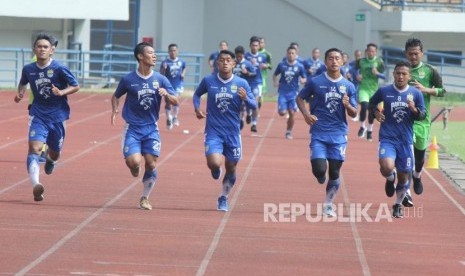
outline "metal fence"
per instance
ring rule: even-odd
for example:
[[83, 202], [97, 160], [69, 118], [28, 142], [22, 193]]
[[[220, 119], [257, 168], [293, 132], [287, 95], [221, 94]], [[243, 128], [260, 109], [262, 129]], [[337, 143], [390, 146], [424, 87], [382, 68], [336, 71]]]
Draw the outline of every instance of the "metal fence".
[[372, 3], [376, 6], [381, 10], [426, 10], [433, 11], [456, 12], [465, 12], [465, 0], [366, 0]]
[[[465, 56], [440, 53], [429, 51], [424, 52], [424, 59], [430, 64], [436, 67], [442, 77], [444, 86], [448, 91], [460, 93], [465, 93]], [[381, 47], [382, 55], [384, 61], [386, 65], [386, 82], [392, 82], [392, 73], [395, 63], [401, 60], [405, 60], [405, 56], [404, 49], [391, 47]], [[433, 59], [435, 61], [429, 61], [429, 59]], [[452, 59], [454, 62], [450, 62]]]
[[[107, 88], [114, 87], [124, 75], [136, 69], [137, 65], [134, 56], [133, 51], [123, 51], [107, 50], [105, 49], [101, 51], [61, 50], [55, 51], [53, 58], [66, 65], [78, 79], [81, 86], [89, 88]], [[0, 48], [0, 87], [7, 88], [16, 87], [21, 76], [21, 70], [24, 65], [30, 63], [33, 56], [32, 49], [14, 48]], [[184, 85], [187, 88], [195, 88], [201, 80], [202, 74], [201, 70], [204, 54], [179, 54], [179, 58], [186, 60], [186, 75]], [[167, 57], [169, 53], [161, 52], [157, 54], [157, 65], [154, 69], [158, 71], [161, 61]]]

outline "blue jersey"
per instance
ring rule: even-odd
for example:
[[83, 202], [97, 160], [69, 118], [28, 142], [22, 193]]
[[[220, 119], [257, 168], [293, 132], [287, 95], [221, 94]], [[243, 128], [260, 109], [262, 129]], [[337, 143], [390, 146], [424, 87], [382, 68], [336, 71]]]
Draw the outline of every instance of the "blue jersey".
[[267, 58], [264, 54], [260, 53], [253, 54], [249, 52], [248, 51], [245, 55], [245, 59], [246, 59], [251, 62], [251, 63], [255, 68], [256, 74], [252, 79], [251, 77], [249, 83], [252, 88], [252, 89], [263, 83], [260, 65], [266, 63]]
[[349, 72], [351, 75], [351, 79], [349, 79], [354, 85], [356, 88], [357, 90], [358, 88], [359, 83], [357, 79], [357, 75], [360, 74], [359, 68], [358, 70], [356, 67], [356, 61], [354, 60], [349, 63]]
[[402, 91], [397, 90], [394, 85], [388, 85], [377, 90], [370, 100], [369, 105], [371, 107], [377, 106], [377, 104], [383, 101], [385, 119], [383, 123], [381, 123], [379, 134], [379, 141], [386, 140], [396, 143], [404, 143], [413, 144], [413, 125], [415, 117], [408, 107], [407, 100], [413, 100], [420, 113], [425, 113], [425, 107], [422, 93], [413, 86], [409, 86]]
[[162, 101], [162, 97], [159, 93], [159, 88], [165, 88], [169, 94], [174, 95], [175, 93], [172, 86], [166, 77], [157, 72], [153, 71], [151, 75], [147, 77], [140, 75], [137, 71], [133, 71], [122, 78], [114, 94], [118, 99], [125, 94], [127, 94], [123, 108], [122, 116], [127, 123], [140, 126], [143, 125], [156, 124], [159, 118], [160, 105]]
[[214, 51], [216, 52], [211, 53], [209, 57], [209, 62], [212, 61], [213, 61], [213, 74], [217, 74], [218, 72], [217, 60], [220, 52], [218, 51]]
[[234, 75], [228, 80], [221, 80], [218, 74], [211, 74], [210, 76], [204, 77], [194, 93], [193, 100], [194, 108], [198, 109], [200, 105], [200, 97], [207, 92], [206, 114], [207, 112], [205, 131], [207, 133], [211, 131], [223, 136], [236, 135], [240, 132], [240, 115], [242, 100], [238, 94], [238, 88], [241, 87], [245, 88], [247, 92], [247, 98], [245, 102], [248, 107], [252, 109], [256, 109], [257, 103], [248, 83], [243, 79]]
[[176, 91], [182, 90], [183, 86], [183, 82], [182, 73], [184, 70], [186, 66], [186, 62], [178, 58], [174, 60], [167, 58], [162, 63], [160, 67], [160, 71], [162, 71], [162, 69], [166, 64], [166, 70], [164, 75], [165, 75], [170, 82], [173, 87]]
[[336, 135], [341, 134], [345, 135], [348, 131], [348, 127], [346, 117], [346, 110], [342, 102], [342, 99], [345, 93], [349, 96], [350, 105], [357, 107], [356, 91], [355, 88], [351, 82], [341, 76], [340, 78], [334, 80], [329, 78], [326, 73], [324, 73], [311, 79], [303, 89], [299, 92], [299, 97], [303, 99], [308, 100], [312, 97], [310, 109], [310, 113], [316, 116], [318, 119], [310, 129], [310, 133], [328, 134], [332, 134]]
[[40, 68], [36, 62], [23, 66], [20, 84], [25, 85], [29, 82], [34, 98], [30, 111], [30, 115], [35, 116], [47, 122], [62, 122], [69, 119], [70, 110], [68, 102], [67, 96], [55, 96], [52, 91], [52, 84], [56, 87], [61, 90], [65, 89], [70, 86], [78, 86], [78, 82], [68, 68], [54, 60], [52, 60], [47, 66]]
[[280, 62], [275, 70], [274, 74], [275, 76], [280, 75], [278, 90], [278, 93], [298, 93], [299, 87], [299, 77], [305, 78], [305, 71], [303, 65], [297, 61], [293, 64], [289, 64], [287, 60]]
[[[313, 58], [309, 58], [309, 59], [303, 61], [304, 68], [306, 73], [307, 81], [307, 82], [312, 78], [322, 73], [323, 72], [317, 70], [324, 65], [322, 61], [320, 59], [314, 60]], [[310, 68], [311, 69], [313, 73], [310, 72]]]
[[[250, 81], [251, 81], [253, 77], [254, 79], [256, 74], [256, 70], [255, 68], [251, 63], [251, 62], [245, 59], [244, 59], [239, 62], [236, 62], [236, 64], [233, 70], [233, 74], [237, 76], [246, 79], [249, 84], [249, 86], [251, 86]], [[246, 75], [245, 76], [242, 72], [243, 67], [244, 68], [247, 70], [248, 74]]]

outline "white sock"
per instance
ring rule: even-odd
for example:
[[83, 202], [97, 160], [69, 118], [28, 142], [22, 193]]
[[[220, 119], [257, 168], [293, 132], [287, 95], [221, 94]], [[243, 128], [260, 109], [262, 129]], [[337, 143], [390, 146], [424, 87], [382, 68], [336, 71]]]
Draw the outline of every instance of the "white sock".
[[151, 193], [155, 186], [155, 180], [151, 178], [143, 182], [144, 187], [142, 195], [144, 197], [149, 198], [150, 193]]
[[361, 127], [365, 129], [366, 129], [366, 126], [365, 121], [361, 123]]
[[168, 120], [169, 118], [171, 121], [172, 116], [171, 118], [171, 110], [165, 109], [165, 113]]
[[325, 204], [332, 204], [335, 197], [337, 193], [337, 189], [334, 187], [332, 188], [326, 192], [326, 195]]
[[397, 190], [396, 188], [396, 199], [395, 204], [401, 204], [407, 193], [408, 189], [406, 187], [408, 182], [403, 184], [403, 188], [401, 190]]
[[179, 105], [174, 105], [176, 106], [172, 106], [172, 109], [173, 117], [177, 118], [179, 113]]
[[373, 131], [374, 124], [370, 124], [368, 127], [368, 131]]
[[37, 185], [39, 182], [40, 167], [38, 163], [35, 161], [34, 161], [30, 163], [28, 170], [29, 177], [33, 186]]

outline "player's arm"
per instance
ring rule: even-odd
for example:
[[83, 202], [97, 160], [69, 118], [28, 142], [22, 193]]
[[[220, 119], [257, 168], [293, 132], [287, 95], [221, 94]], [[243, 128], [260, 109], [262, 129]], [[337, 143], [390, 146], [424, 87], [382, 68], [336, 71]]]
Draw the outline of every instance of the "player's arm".
[[249, 109], [255, 110], [257, 107], [257, 102], [253, 93], [248, 85], [244, 86], [246, 87], [239, 87], [239, 95]]
[[181, 74], [181, 80], [184, 80], [186, 73], [186, 66], [184, 62], [183, 64], [183, 68]]
[[439, 97], [444, 97], [446, 92], [445, 88], [443, 87], [443, 83], [442, 78], [439, 73], [434, 67], [432, 73], [433, 74], [432, 79], [432, 87], [434, 88], [434, 92], [430, 95], [434, 96]]
[[115, 125], [115, 120], [116, 116], [118, 113], [119, 99], [116, 95], [116, 91], [112, 96], [111, 100], [112, 110], [111, 121], [111, 125]]
[[201, 96], [207, 92], [205, 81], [205, 79], [203, 79], [195, 91], [192, 98], [193, 102], [194, 110], [197, 118], [199, 119], [206, 118], [206, 113], [201, 110], [200, 109], [201, 100]]
[[410, 110], [415, 120], [419, 120], [420, 121], [425, 119], [426, 117], [426, 110], [425, 108], [423, 96], [422, 97], [421, 93], [417, 93], [414, 99], [413, 100], [409, 100], [407, 101], [408, 107]]
[[54, 95], [59, 96], [63, 96], [70, 95], [77, 92], [80, 88], [80, 86], [79, 85], [73, 86], [69, 86], [66, 88], [62, 90], [56, 87], [52, 84], [52, 91]]
[[355, 91], [352, 92], [350, 98], [348, 94], [349, 93], [344, 93], [342, 100], [342, 102], [344, 106], [346, 109], [347, 114], [352, 118], [354, 118], [358, 115], [357, 114]]
[[15, 95], [14, 101], [17, 103], [19, 103], [22, 99], [23, 98], [26, 91], [27, 84], [23, 84], [19, 83], [18, 87], [18, 91], [17, 95]]
[[314, 115], [310, 113], [309, 109], [307, 109], [306, 104], [306, 99], [310, 98], [311, 84], [311, 82], [308, 82], [305, 87], [301, 90], [296, 98], [296, 103], [304, 118], [307, 124], [311, 126], [312, 125], [319, 119]]
[[378, 109], [378, 105], [382, 100], [382, 93], [380, 89], [379, 88], [371, 98], [370, 98], [368, 107], [369, 113], [370, 111], [374, 115], [378, 122], [382, 123], [385, 119], [385, 116], [383, 112]]
[[170, 89], [171, 93], [168, 92], [169, 88], [168, 89], [161, 87], [160, 89], [159, 87], [158, 93], [163, 97], [172, 105], [178, 105], [178, 100], [177, 96], [175, 96], [172, 88]]

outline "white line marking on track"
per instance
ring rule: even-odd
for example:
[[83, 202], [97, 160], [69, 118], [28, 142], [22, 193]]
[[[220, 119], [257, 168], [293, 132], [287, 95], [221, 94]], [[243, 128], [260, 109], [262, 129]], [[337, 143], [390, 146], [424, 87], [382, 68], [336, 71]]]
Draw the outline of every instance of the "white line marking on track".
[[[247, 167], [245, 172], [230, 202], [230, 211], [226, 212], [221, 221], [216, 231], [212, 241], [198, 269], [196, 274], [197, 276], [204, 275], [211, 259], [216, 249], [222, 234], [229, 219], [231, 213], [233, 209], [253, 166], [262, 146], [265, 139], [261, 139], [256, 148], [249, 164]], [[268, 124], [263, 136], [266, 137], [274, 121], [274, 117], [275, 113], [274, 113]]]
[[[14, 275], [25, 275], [32, 269], [38, 265], [58, 250], [65, 244], [75, 236], [90, 223], [108, 208], [121, 198], [133, 188], [140, 184], [140, 179], [134, 181], [125, 189], [93, 213], [86, 219], [75, 228], [53, 245], [36, 259], [23, 268], [18, 272]], [[162, 166], [169, 159], [183, 147], [191, 141], [196, 136], [202, 132], [200, 129], [196, 134], [187, 139], [182, 143], [180, 144], [162, 160], [158, 163], [158, 167]], [[106, 143], [102, 143], [97, 145], [86, 150], [85, 152], [89, 152], [93, 149]], [[120, 137], [120, 135], [109, 138], [105, 141], [110, 141]], [[66, 160], [69, 162], [72, 158]], [[81, 156], [84, 152], [80, 154]], [[74, 159], [78, 157], [76, 156]]]
[[459, 209], [464, 216], [465, 214], [465, 208], [451, 196], [439, 182], [425, 169], [424, 171], [433, 182], [441, 191], [450, 201], [452, 203]]
[[[371, 274], [370, 270], [364, 251], [361, 236], [360, 238], [356, 224], [353, 220], [350, 220], [351, 229], [352, 233], [355, 243], [358, 256], [359, 260], [362, 270], [364, 276], [370, 276]], [[341, 174], [340, 178], [342, 183], [341, 184], [342, 192], [347, 211], [349, 212], [350, 201], [349, 198], [347, 190], [345, 187], [345, 182]]]

